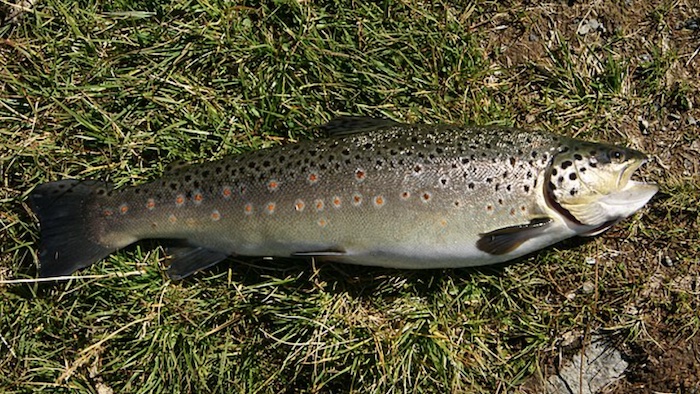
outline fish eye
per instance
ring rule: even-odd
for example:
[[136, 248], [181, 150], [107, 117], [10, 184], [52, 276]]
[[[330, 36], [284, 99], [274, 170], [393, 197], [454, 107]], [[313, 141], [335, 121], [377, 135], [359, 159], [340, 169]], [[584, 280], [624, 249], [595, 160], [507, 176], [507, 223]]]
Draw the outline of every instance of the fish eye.
[[614, 149], [609, 152], [610, 159], [611, 158], [613, 162], [619, 163], [625, 161], [626, 157], [624, 152], [618, 149]]

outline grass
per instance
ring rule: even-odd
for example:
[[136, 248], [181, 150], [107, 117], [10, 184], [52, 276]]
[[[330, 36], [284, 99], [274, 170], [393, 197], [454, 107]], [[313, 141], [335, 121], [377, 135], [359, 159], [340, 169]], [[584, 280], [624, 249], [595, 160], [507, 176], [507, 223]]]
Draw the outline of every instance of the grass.
[[[86, 276], [59, 283], [0, 283], [0, 391], [13, 394], [38, 391], [94, 393], [189, 392], [537, 392], [537, 380], [553, 372], [557, 356], [575, 353], [597, 331], [622, 339], [620, 347], [631, 364], [629, 375], [613, 388], [616, 392], [636, 391], [641, 385], [671, 392], [700, 383], [689, 370], [689, 381], [658, 378], [669, 374], [644, 367], [649, 360], [672, 371], [682, 369], [670, 355], [692, 360], [686, 343], [699, 343], [697, 278], [700, 273], [698, 127], [685, 120], [698, 118], [700, 57], [692, 58], [698, 32], [683, 26], [700, 12], [690, 1], [655, 1], [628, 12], [612, 1], [581, 5], [480, 2], [463, 6], [417, 1], [361, 3], [348, 1], [306, 2], [120, 1], [110, 4], [48, 0], [37, 3], [11, 23], [0, 24], [0, 280], [35, 278], [38, 227], [24, 200], [35, 184], [68, 177], [107, 179], [123, 187], [157, 178], [169, 162], [206, 160], [315, 136], [315, 126], [341, 113], [386, 116], [407, 121], [513, 125], [626, 144], [650, 153], [652, 160], [642, 175], [661, 184], [661, 193], [647, 208], [599, 238], [566, 242], [511, 265], [471, 269], [417, 272], [310, 263], [303, 260], [233, 260], [181, 282], [170, 283], [162, 270], [160, 249], [146, 245], [119, 252], [78, 274]], [[576, 25], [585, 15], [598, 17], [608, 30], [577, 36]]]

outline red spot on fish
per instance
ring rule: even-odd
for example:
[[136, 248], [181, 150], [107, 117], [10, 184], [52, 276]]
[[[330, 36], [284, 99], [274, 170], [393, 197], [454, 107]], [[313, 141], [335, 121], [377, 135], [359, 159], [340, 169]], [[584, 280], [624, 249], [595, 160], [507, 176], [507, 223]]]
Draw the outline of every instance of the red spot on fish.
[[111, 217], [113, 215], [113, 211], [110, 209], [105, 209], [103, 212], [103, 216], [107, 217]]
[[362, 195], [358, 193], [354, 193], [352, 199], [352, 203], [354, 206], [358, 206], [361, 205], [362, 201]]
[[425, 202], [429, 202], [432, 198], [432, 194], [429, 192], [424, 192], [422, 195], [422, 200]]
[[226, 186], [222, 189], [222, 196], [226, 199], [230, 199], [232, 195], [232, 192], [230, 187]]
[[221, 217], [221, 216], [218, 210], [213, 210], [210, 216], [211, 220], [214, 221], [219, 221]]
[[361, 182], [362, 181], [364, 180], [366, 176], [366, 172], [363, 169], [359, 168], [355, 170], [355, 176], [356, 180]]
[[381, 207], [384, 205], [385, 201], [382, 196], [375, 196], [374, 199], [374, 203], [375, 207]]
[[411, 195], [410, 192], [406, 191], [405, 191], [401, 193], [401, 199], [403, 200], [407, 200], [409, 199]]
[[493, 207], [492, 205], [487, 205], [486, 208], [487, 211], [492, 212], [494, 208]]
[[304, 210], [305, 206], [305, 204], [302, 200], [298, 199], [300, 200], [296, 200], [295, 205], [295, 210], [300, 212]]
[[180, 194], [181, 195], [177, 195], [176, 198], [175, 203], [176, 201], [176, 206], [181, 206], [185, 203], [185, 199], [184, 195]]
[[336, 196], [334, 197], [332, 202], [335, 208], [340, 208], [341, 206], [341, 201], [340, 197]]
[[314, 184], [317, 183], [319, 177], [317, 173], [311, 172], [313, 173], [310, 173], [307, 179], [310, 184]]
[[511, 208], [510, 213], [511, 216], [515, 216], [516, 212], [515, 208]]
[[155, 200], [151, 198], [147, 200], [146, 207], [149, 210], [153, 210], [155, 207]]
[[203, 202], [203, 197], [202, 193], [197, 192], [196, 194], [195, 192], [193, 199], [196, 204], [201, 204], [202, 200]]
[[129, 209], [128, 205], [126, 204], [122, 204], [119, 209], [120, 213], [123, 215], [127, 213]]
[[328, 221], [324, 218], [322, 218], [317, 221], [319, 222], [317, 222], [320, 227], [326, 227], [328, 223]]
[[253, 208], [252, 204], [248, 203], [246, 205], [245, 203], [244, 210], [245, 214], [249, 215], [253, 213]]
[[267, 204], [267, 210], [268, 214], [273, 214], [275, 210], [276, 206], [277, 205], [273, 202], [271, 202]]
[[169, 215], [168, 219], [171, 224], [173, 224], [177, 222], [177, 218], [174, 214], [170, 214], [172, 215]]
[[318, 199], [316, 200], [315, 201], [315, 207], [317, 211], [322, 211], [324, 207], [324, 203], [323, 200], [319, 199]]
[[273, 192], [277, 190], [279, 186], [279, 182], [275, 180], [270, 180], [272, 181], [269, 181], [267, 186], [269, 191]]

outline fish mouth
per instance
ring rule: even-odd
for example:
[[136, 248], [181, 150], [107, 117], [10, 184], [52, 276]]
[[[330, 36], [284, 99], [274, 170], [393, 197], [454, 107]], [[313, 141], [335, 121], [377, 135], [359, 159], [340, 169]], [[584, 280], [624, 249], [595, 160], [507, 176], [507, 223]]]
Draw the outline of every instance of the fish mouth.
[[651, 182], [636, 181], [631, 179], [634, 173], [647, 161], [646, 156], [644, 158], [631, 163], [621, 171], [620, 177], [618, 179], [618, 190], [608, 194], [599, 199], [597, 203], [606, 209], [606, 211], [613, 213], [618, 213], [619, 218], [623, 218], [642, 208], [658, 191], [658, 184]]
[[641, 188], [645, 189], [645, 186], [652, 186], [656, 187], [655, 183], [632, 180], [633, 176], [640, 167], [645, 164], [649, 160], [645, 155], [638, 160], [633, 161], [623, 168], [618, 177], [617, 182], [617, 190], [622, 191], [628, 191], [632, 189]]

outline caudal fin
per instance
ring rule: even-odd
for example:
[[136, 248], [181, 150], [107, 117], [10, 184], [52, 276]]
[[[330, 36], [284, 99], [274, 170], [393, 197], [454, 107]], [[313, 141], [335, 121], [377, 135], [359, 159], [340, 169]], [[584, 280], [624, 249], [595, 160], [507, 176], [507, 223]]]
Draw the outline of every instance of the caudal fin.
[[41, 277], [51, 277], [71, 274], [78, 269], [91, 265], [117, 249], [99, 244], [96, 240], [96, 234], [92, 233], [88, 224], [90, 212], [88, 204], [96, 197], [97, 191], [112, 188], [103, 182], [95, 181], [64, 180], [38, 185], [29, 196], [30, 205], [39, 218], [41, 234], [41, 248], [39, 256]]

